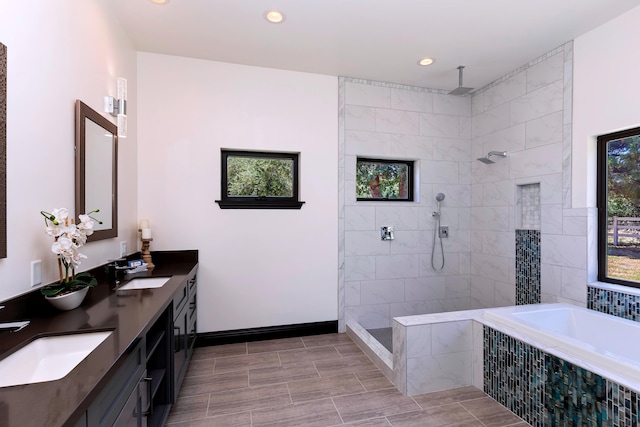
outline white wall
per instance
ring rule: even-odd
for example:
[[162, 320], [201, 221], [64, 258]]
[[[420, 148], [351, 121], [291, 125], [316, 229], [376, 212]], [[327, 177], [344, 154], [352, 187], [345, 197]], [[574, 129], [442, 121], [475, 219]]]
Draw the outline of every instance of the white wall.
[[117, 76], [127, 77], [129, 85], [130, 137], [119, 144], [119, 238], [87, 244], [82, 250], [89, 258], [83, 262], [81, 270], [89, 269], [119, 255], [119, 241], [128, 241], [129, 252], [135, 251], [136, 233], [135, 229], [137, 201], [136, 186], [136, 57], [132, 45], [123, 33], [119, 23], [107, 8], [108, 0], [76, 0], [60, 2], [41, 0], [24, 1], [0, 0], [0, 41], [8, 47], [7, 152], [7, 224], [8, 258], [0, 260], [0, 302], [30, 290], [30, 261], [41, 258], [43, 266], [43, 284], [57, 280], [55, 258], [50, 250], [51, 238], [44, 233], [44, 221], [38, 212], [56, 207], [66, 207], [74, 212], [74, 105], [77, 98], [100, 112], [104, 95], [115, 95]]
[[577, 38], [574, 43], [575, 60], [574, 83], [573, 171], [573, 207], [596, 207], [596, 136], [603, 134], [640, 125], [640, 79], [637, 72], [640, 67], [640, 57], [636, 54], [640, 37], [640, 6]]
[[[253, 67], [146, 53], [138, 53], [139, 100], [139, 216], [149, 219], [153, 234], [152, 250], [198, 249], [200, 257], [198, 280], [198, 331], [205, 332], [333, 320], [337, 320], [337, 167], [338, 163], [337, 126], [337, 78], [333, 77]], [[214, 201], [220, 198], [220, 148], [270, 150], [300, 152], [300, 198], [306, 202], [301, 210], [221, 210]]]

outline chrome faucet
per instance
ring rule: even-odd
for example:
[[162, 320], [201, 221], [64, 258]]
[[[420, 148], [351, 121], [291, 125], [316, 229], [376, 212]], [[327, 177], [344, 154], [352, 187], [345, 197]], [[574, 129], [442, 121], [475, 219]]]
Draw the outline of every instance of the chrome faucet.
[[[10, 332], [17, 332], [29, 325], [30, 321], [19, 321], [21, 322], [16, 322], [0, 323], [0, 329], [14, 329]], [[6, 308], [4, 306], [0, 306], [0, 309]]]

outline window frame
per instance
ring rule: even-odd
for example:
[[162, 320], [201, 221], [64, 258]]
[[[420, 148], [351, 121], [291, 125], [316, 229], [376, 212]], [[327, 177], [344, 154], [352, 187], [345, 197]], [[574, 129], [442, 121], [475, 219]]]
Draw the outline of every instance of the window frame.
[[357, 197], [357, 189], [356, 192], [356, 201], [361, 202], [415, 202], [415, 197], [414, 193], [415, 185], [415, 160], [389, 159], [384, 159], [364, 157], [357, 156], [356, 161], [356, 183], [357, 181], [357, 170], [359, 162], [384, 163], [389, 164], [403, 164], [407, 166], [408, 170], [407, 195], [406, 199], [373, 198], [365, 198]]
[[[281, 152], [221, 149], [221, 199], [216, 201], [221, 209], [300, 209], [305, 202], [299, 200], [299, 153], [293, 152]], [[293, 160], [292, 183], [292, 197], [244, 196], [227, 196], [228, 181], [227, 170], [228, 157], [243, 157], [263, 159]]]
[[636, 282], [632, 281], [608, 276], [607, 271], [608, 245], [608, 173], [608, 142], [640, 135], [640, 127], [633, 128], [602, 135], [597, 137], [597, 199], [598, 231], [597, 235], [598, 239], [597, 247], [598, 265], [598, 271], [597, 278], [599, 282], [611, 283], [634, 288], [640, 288], [640, 282]]

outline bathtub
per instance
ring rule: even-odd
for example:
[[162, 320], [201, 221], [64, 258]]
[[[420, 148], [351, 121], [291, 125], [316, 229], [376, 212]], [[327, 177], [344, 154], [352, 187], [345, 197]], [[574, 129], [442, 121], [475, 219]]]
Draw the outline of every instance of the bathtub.
[[517, 306], [485, 310], [482, 316], [484, 320], [500, 325], [535, 340], [553, 350], [572, 356], [581, 367], [608, 377], [613, 373], [631, 386], [640, 384], [640, 323], [568, 304], [539, 304], [535, 305]]

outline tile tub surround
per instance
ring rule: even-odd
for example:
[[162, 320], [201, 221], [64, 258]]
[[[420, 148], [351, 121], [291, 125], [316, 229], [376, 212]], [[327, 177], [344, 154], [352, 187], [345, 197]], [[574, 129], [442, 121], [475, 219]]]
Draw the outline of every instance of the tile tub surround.
[[367, 359], [345, 333], [196, 348], [185, 381], [168, 420], [167, 427], [206, 426], [227, 426], [248, 427], [271, 426], [326, 426], [353, 425], [373, 427], [378, 426], [407, 426], [427, 425], [431, 427], [457, 426], [474, 427], [523, 427], [528, 425], [476, 387], [467, 387], [409, 397], [402, 396], [384, 376]]
[[484, 331], [485, 382], [484, 391], [533, 426], [577, 425], [598, 426], [626, 426], [637, 425], [640, 396], [637, 392], [512, 337], [504, 333], [485, 326]]
[[[546, 316], [542, 309], [568, 307], [598, 318], [593, 320], [598, 324], [604, 319], [625, 324], [637, 329], [634, 323], [567, 304], [541, 304], [536, 305], [465, 311], [395, 318], [393, 336], [393, 383], [399, 390], [408, 395], [423, 393], [437, 388], [441, 390], [470, 384], [482, 388], [491, 396], [533, 425], [570, 425], [577, 420], [602, 419], [603, 407], [607, 408], [607, 420], [613, 420], [609, 425], [619, 426], [616, 420], [637, 419], [637, 392], [640, 388], [640, 380], [634, 380], [624, 368], [614, 368], [612, 364], [616, 356], [600, 355], [583, 344], [581, 348], [569, 343], [574, 339], [561, 336], [552, 337], [549, 333], [532, 334], [526, 327], [505, 324], [486, 314], [488, 312], [538, 310], [551, 326], [558, 323], [556, 317]], [[568, 388], [558, 395], [556, 385], [547, 383], [570, 377], [583, 390], [588, 390], [584, 396]], [[579, 318], [577, 323], [587, 325], [586, 337], [593, 335], [594, 328], [586, 318]], [[437, 358], [441, 353], [449, 356], [445, 363]], [[568, 334], [574, 328], [567, 323], [565, 328]], [[566, 424], [550, 424], [551, 419]], [[581, 396], [578, 402], [568, 396]], [[454, 374], [449, 365], [458, 366]]]
[[592, 285], [588, 286], [587, 297], [587, 308], [619, 317], [635, 321], [640, 321], [640, 289], [634, 289], [617, 285], [609, 284], [602, 284], [601, 287]]
[[640, 364], [638, 340], [634, 338], [640, 335], [640, 325], [636, 322], [568, 304], [541, 304], [537, 305], [507, 307], [486, 310], [483, 316], [485, 320], [495, 325], [503, 325], [506, 331], [516, 331], [522, 336], [529, 337], [529, 343], [536, 342], [547, 352], [575, 364], [630, 388], [640, 390]]

